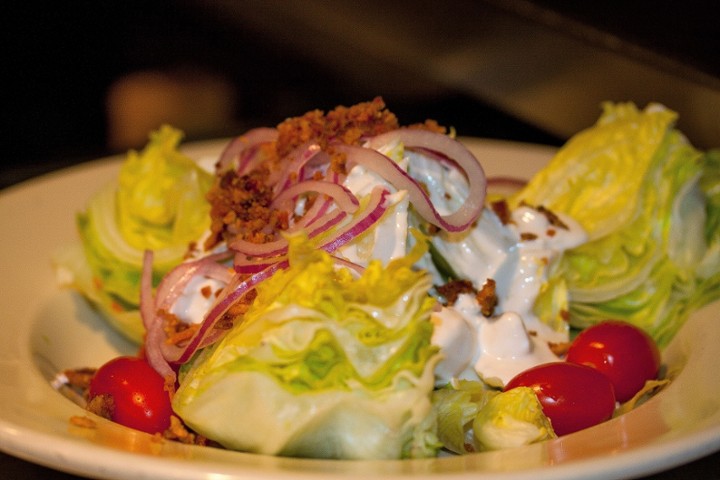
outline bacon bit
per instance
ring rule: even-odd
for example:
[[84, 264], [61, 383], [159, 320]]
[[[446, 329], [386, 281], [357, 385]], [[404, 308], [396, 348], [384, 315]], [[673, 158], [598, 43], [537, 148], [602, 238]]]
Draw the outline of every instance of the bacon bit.
[[558, 356], [561, 357], [567, 354], [567, 352], [572, 342], [557, 342], [559, 343], [552, 342], [548, 342], [548, 346], [553, 353]]
[[80, 368], [76, 369], [69, 369], [62, 371], [67, 380], [67, 385], [77, 390], [86, 391], [89, 387], [91, 381], [97, 369], [93, 368]]
[[82, 428], [93, 429], [97, 428], [96, 422], [90, 418], [86, 416], [70, 416], [70, 424]]
[[231, 170], [217, 177], [215, 182], [207, 194], [207, 198], [211, 206], [210, 214], [211, 218], [210, 235], [203, 246], [208, 250], [225, 239], [228, 234], [257, 243], [263, 243], [273, 238], [267, 231], [283, 230], [288, 228], [289, 212], [281, 212], [270, 207], [273, 194], [272, 189], [267, 184], [269, 171], [266, 166], [239, 177], [236, 171]]
[[406, 128], [413, 129], [423, 129], [431, 131], [437, 133], [445, 134], [447, 131], [446, 127], [439, 125], [436, 120], [431, 119], [427, 119], [422, 123], [418, 123], [410, 125]]
[[163, 327], [166, 337], [166, 343], [170, 345], [181, 345], [191, 339], [200, 326], [199, 324], [189, 324], [181, 320], [175, 315], [165, 310], [159, 310], [158, 314], [163, 320]]
[[203, 287], [200, 290], [201, 295], [206, 299], [210, 298], [213, 293], [212, 289], [213, 288], [207, 285]]
[[87, 402], [86, 410], [101, 417], [111, 420], [115, 407], [114, 396], [107, 394], [101, 394], [95, 396]]
[[488, 278], [482, 288], [477, 292], [476, 299], [481, 307], [481, 312], [484, 316], [489, 318], [494, 314], [494, 310], [498, 302], [498, 298], [496, 292], [496, 282], [492, 279]]
[[162, 438], [184, 444], [205, 446], [209, 444], [209, 442], [207, 438], [189, 430], [177, 416], [171, 414], [170, 421], [170, 426], [162, 433]]
[[554, 229], [549, 229], [546, 231], [546, 235], [549, 237], [554, 237], [556, 235], [557, 231]]
[[438, 234], [441, 230], [438, 226], [431, 224], [427, 224], [427, 234], [433, 236]]
[[199, 327], [199, 324], [192, 324], [187, 327], [173, 334], [169, 335], [166, 340], [166, 343], [172, 345], [181, 345], [185, 342], [190, 341]]
[[493, 211], [498, 217], [502, 224], [505, 225], [509, 224], [511, 220], [511, 214], [509, 206], [506, 200], [502, 199], [501, 200], [497, 200], [490, 203], [490, 206]]
[[323, 149], [327, 147], [330, 141], [337, 140], [349, 145], [359, 145], [364, 137], [378, 135], [399, 128], [397, 117], [387, 109], [385, 103], [381, 97], [377, 97], [371, 101], [357, 104], [349, 107], [339, 106], [325, 115], [321, 110], [313, 110], [301, 116], [288, 119], [278, 125], [278, 138], [276, 144], [276, 152], [279, 157], [284, 157], [298, 147], [309, 142], [318, 143]]
[[459, 295], [465, 293], [469, 293], [476, 294], [476, 291], [471, 282], [465, 279], [461, 279], [459, 280], [452, 280], [445, 284], [437, 287], [436, 288], [438, 292], [445, 300], [444, 306], [455, 304]]
[[190, 325], [182, 321], [179, 317], [172, 313], [164, 309], [160, 309], [157, 313], [163, 320], [163, 327], [167, 337], [170, 337], [188, 328]]
[[537, 210], [543, 214], [546, 217], [550, 224], [556, 227], [568, 230], [567, 226], [555, 213], [545, 207], [541, 205], [537, 207]]
[[163, 389], [168, 393], [171, 399], [174, 395], [176, 391], [176, 378], [175, 378], [171, 375], [166, 375], [163, 380], [164, 380], [164, 385]]
[[[378, 135], [399, 128], [398, 118], [387, 109], [381, 96], [370, 101], [347, 107], [339, 106], [326, 114], [319, 110], [310, 111], [301, 116], [287, 119], [277, 126], [278, 136], [276, 141], [261, 145], [258, 153], [263, 160], [256, 169], [240, 177], [232, 170], [218, 176], [207, 195], [211, 208], [211, 232], [203, 247], [208, 250], [231, 236], [257, 243], [264, 243], [275, 238], [271, 232], [287, 229], [292, 212], [271, 210], [272, 190], [268, 184], [272, 173], [282, 169], [280, 163], [294, 150], [310, 142], [316, 143], [331, 156], [330, 170], [344, 174], [346, 158], [344, 154], [333, 151], [332, 142], [339, 142], [350, 145], [360, 145], [365, 138]], [[413, 125], [408, 128], [421, 128], [442, 133], [446, 130], [431, 119], [423, 123]]]
[[531, 241], [537, 239], [538, 237], [536, 234], [528, 232], [524, 232], [520, 234], [520, 239], [523, 241]]
[[215, 323], [212, 328], [219, 330], [230, 330], [234, 326], [235, 322], [235, 317], [227, 313]]

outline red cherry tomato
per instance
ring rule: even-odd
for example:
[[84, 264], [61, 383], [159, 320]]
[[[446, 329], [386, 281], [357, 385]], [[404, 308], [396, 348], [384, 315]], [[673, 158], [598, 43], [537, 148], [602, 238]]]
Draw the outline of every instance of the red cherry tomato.
[[566, 360], [572, 363], [587, 365], [598, 370], [607, 376], [613, 384], [617, 400], [621, 403], [631, 399], [644, 385], [646, 381], [657, 378], [660, 365], [660, 353], [656, 344], [646, 332], [631, 324], [619, 321], [606, 321], [587, 328], [580, 332], [569, 348]]
[[609, 419], [613, 414], [616, 403], [612, 384], [606, 376], [591, 367], [563, 362], [553, 362], [533, 367], [520, 373], [507, 383], [505, 390], [521, 386], [531, 387], [535, 392], [546, 416], [550, 419], [556, 434], [562, 436], [595, 425]]
[[113, 400], [109, 414], [111, 420], [128, 427], [150, 433], [162, 432], [169, 427], [172, 411], [169, 394], [165, 389], [164, 380], [145, 360], [135, 357], [118, 357], [108, 362], [99, 368], [90, 383], [88, 397], [90, 401], [99, 395], [110, 395]]

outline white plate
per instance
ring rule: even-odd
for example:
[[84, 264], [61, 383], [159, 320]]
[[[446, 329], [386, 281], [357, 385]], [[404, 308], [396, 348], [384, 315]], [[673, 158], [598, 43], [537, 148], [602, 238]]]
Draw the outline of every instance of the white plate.
[[[110, 158], [66, 170], [8, 189], [0, 195], [2, 265], [0, 282], [0, 448], [7, 453], [63, 471], [107, 479], [246, 479], [382, 477], [387, 480], [410, 476], [414, 479], [430, 478], [538, 479], [621, 478], [648, 474], [688, 462], [720, 449], [720, 383], [714, 368], [720, 355], [718, 304], [711, 305], [694, 315], [663, 354], [669, 368], [682, 367], [682, 372], [670, 386], [640, 408], [602, 425], [556, 440], [517, 449], [458, 457], [397, 461], [332, 461], [279, 458], [155, 441], [152, 437], [98, 419], [98, 429], [84, 429], [70, 425], [69, 418], [85, 412], [51, 388], [45, 375], [59, 368], [96, 366], [119, 353], [132, 353], [135, 349], [110, 330], [76, 294], [56, 288], [49, 257], [60, 245], [75, 241], [74, 216], [97, 189], [117, 173], [118, 158]], [[537, 146], [471, 139], [467, 141], [490, 175], [531, 175], [551, 156], [552, 149]], [[217, 154], [224, 141], [190, 145], [187, 152], [197, 157]]]

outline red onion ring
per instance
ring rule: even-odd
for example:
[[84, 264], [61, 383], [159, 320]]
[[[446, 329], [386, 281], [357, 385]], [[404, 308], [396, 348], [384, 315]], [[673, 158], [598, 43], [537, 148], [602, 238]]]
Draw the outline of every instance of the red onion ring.
[[[382, 134], [369, 139], [365, 148], [343, 146], [335, 147], [346, 152], [352, 161], [362, 164], [380, 173], [382, 177], [399, 189], [407, 189], [410, 200], [416, 210], [424, 219], [448, 231], [454, 232], [464, 230], [479, 218], [483, 210], [487, 185], [484, 171], [480, 163], [462, 143], [446, 135], [420, 129], [410, 129], [404, 128]], [[468, 196], [460, 207], [454, 212], [448, 215], [440, 215], [432, 204], [428, 196], [415, 179], [413, 179], [394, 162], [381, 159], [387, 157], [374, 150], [394, 142], [402, 142], [406, 148], [420, 148], [439, 153], [458, 165], [467, 178], [469, 187]]]
[[[285, 167], [278, 176], [274, 175], [269, 179], [269, 183], [274, 185], [274, 195], [279, 195], [294, 183], [305, 180], [310, 179], [314, 173], [320, 171], [324, 177], [329, 163], [329, 156], [321, 148], [318, 144], [310, 143], [297, 148], [282, 160]], [[311, 169], [314, 165], [317, 168]]]
[[231, 283], [227, 285], [214, 305], [206, 315], [205, 319], [186, 346], [180, 347], [165, 343], [161, 344], [165, 358], [169, 363], [178, 364], [183, 364], [190, 360], [196, 351], [217, 341], [225, 335], [226, 330], [214, 328], [229, 309], [247, 293], [253, 289], [260, 283], [280, 270], [288, 267], [288, 261], [282, 261], [273, 264], [264, 270], [244, 279], [240, 275], [236, 275]]
[[169, 384], [175, 384], [176, 374], [165, 358], [161, 349], [161, 345], [165, 342], [165, 333], [162, 328], [162, 319], [158, 316], [152, 292], [152, 276], [153, 252], [148, 250], [144, 252], [140, 291], [140, 314], [146, 330], [145, 347], [145, 355], [148, 362]]
[[[257, 262], [252, 259], [265, 259], [286, 254], [288, 247], [288, 242], [284, 237], [277, 240], [261, 244], [257, 244], [240, 239], [233, 240], [230, 248], [238, 253], [235, 259], [235, 270], [240, 273], [255, 273], [264, 267], [266, 263], [262, 261]], [[321, 217], [323, 219], [315, 221], [312, 225], [319, 224], [319, 226], [313, 228], [308, 231], [308, 238], [313, 238], [320, 234], [325, 232], [342, 221], [347, 215], [346, 211], [334, 210]]]
[[247, 172], [250, 161], [257, 155], [257, 150], [261, 144], [275, 141], [278, 136], [277, 130], [273, 128], [257, 128], [251, 130], [229, 142], [216, 163], [216, 171], [223, 171], [231, 167], [237, 158], [238, 163], [237, 168], [238, 172]]
[[294, 211], [294, 204], [298, 196], [312, 192], [318, 193], [330, 197], [341, 210], [352, 214], [358, 207], [359, 203], [356, 197], [349, 189], [342, 185], [337, 183], [321, 180], [306, 180], [288, 187], [275, 197], [272, 203], [273, 208]]
[[378, 221], [387, 210], [388, 206], [386, 201], [389, 191], [381, 186], [374, 187], [369, 196], [369, 200], [362, 213], [356, 217], [353, 221], [338, 231], [333, 233], [333, 238], [319, 247], [328, 252], [332, 252], [345, 245], [364, 232]]

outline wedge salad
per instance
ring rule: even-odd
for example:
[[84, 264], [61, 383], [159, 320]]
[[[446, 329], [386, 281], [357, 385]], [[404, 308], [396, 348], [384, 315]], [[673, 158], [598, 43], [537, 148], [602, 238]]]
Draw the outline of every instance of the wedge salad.
[[[698, 150], [674, 127], [678, 115], [662, 105], [604, 104], [598, 123], [570, 139], [540, 173], [509, 195], [496, 194], [478, 159], [445, 128], [432, 121], [404, 127], [379, 97], [367, 103], [289, 118], [274, 128], [256, 128], [230, 141], [217, 159], [190, 159], [179, 149], [183, 133], [167, 125], [153, 133], [142, 152], [130, 152], [116, 181], [100, 190], [77, 219], [80, 241], [55, 257], [59, 281], [87, 297], [117, 330], [139, 345], [139, 359], [120, 358], [91, 371], [82, 387], [90, 412], [170, 439], [263, 454], [323, 458], [374, 459], [418, 458], [514, 447], [569, 434], [622, 413], [670, 379], [660, 377], [660, 348], [667, 344], [692, 311], [720, 297], [720, 154]], [[139, 375], [137, 360], [152, 373]], [[606, 345], [598, 354], [587, 345]]]

